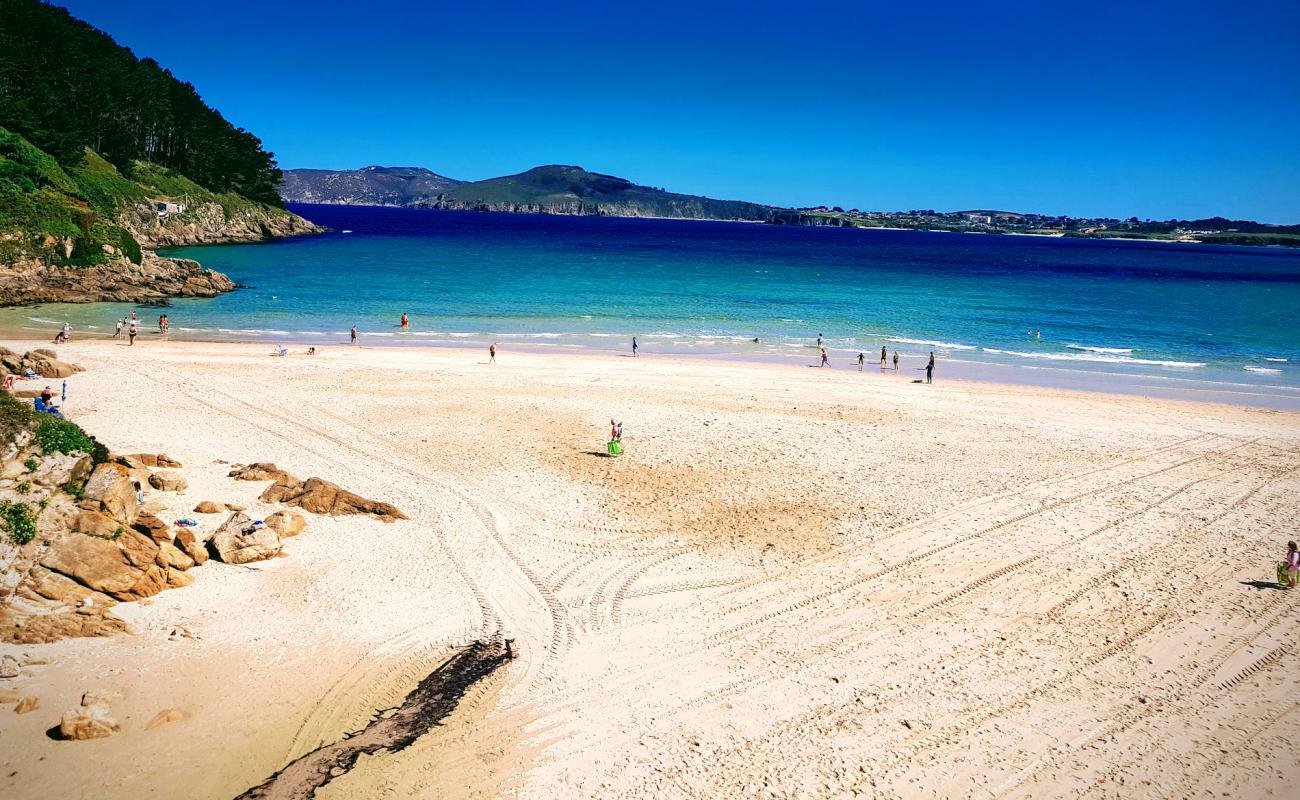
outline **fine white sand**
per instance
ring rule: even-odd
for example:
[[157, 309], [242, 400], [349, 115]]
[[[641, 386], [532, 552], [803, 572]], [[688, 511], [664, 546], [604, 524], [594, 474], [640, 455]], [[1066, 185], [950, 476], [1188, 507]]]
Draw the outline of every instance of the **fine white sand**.
[[[70, 379], [69, 414], [118, 452], [166, 452], [184, 462], [189, 491], [164, 498], [174, 519], [203, 499], [244, 503], [261, 516], [260, 485], [229, 480], [225, 462], [271, 461], [302, 477], [317, 475], [406, 511], [409, 522], [313, 517], [282, 558], [237, 568], [213, 562], [192, 571], [196, 584], [118, 608], [136, 634], [13, 649], [46, 660], [10, 683], [40, 698], [40, 709], [20, 716], [0, 706], [0, 795], [9, 798], [230, 798], [392, 705], [458, 646], [497, 630], [514, 639], [519, 658], [475, 689], [447, 722], [404, 751], [367, 757], [317, 793], [317, 797], [1088, 797], [1293, 796], [1300, 751], [1299, 593], [1272, 588], [1273, 568], [1298, 530], [1300, 414], [943, 380], [929, 387], [889, 373], [587, 355], [501, 354], [493, 367], [481, 351], [328, 347], [315, 357], [270, 358], [264, 345], [141, 342], [130, 349], [111, 342], [73, 343], [59, 354], [89, 370]], [[108, 694], [123, 731], [107, 740], [59, 743], [45, 733], [85, 690]], [[624, 421], [626, 455], [602, 457], [610, 416]], [[151, 731], [144, 726], [167, 707], [186, 717]]]

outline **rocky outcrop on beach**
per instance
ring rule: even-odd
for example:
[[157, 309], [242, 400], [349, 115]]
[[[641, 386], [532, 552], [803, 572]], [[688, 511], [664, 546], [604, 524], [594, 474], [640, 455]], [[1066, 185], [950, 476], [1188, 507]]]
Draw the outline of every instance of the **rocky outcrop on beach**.
[[57, 357], [57, 352], [46, 348], [39, 348], [20, 355], [8, 348], [0, 347], [0, 371], [16, 375], [25, 375], [29, 369], [44, 378], [57, 379], [68, 377], [83, 370], [79, 366], [62, 361]]
[[152, 303], [175, 297], [211, 297], [236, 289], [236, 284], [224, 274], [207, 269], [191, 259], [164, 258], [146, 250], [139, 265], [124, 256], [103, 264], [81, 267], [48, 266], [40, 259], [31, 259], [0, 265], [0, 305], [59, 302], [105, 302]]
[[313, 477], [303, 481], [269, 463], [260, 462], [230, 470], [229, 476], [240, 480], [259, 481], [268, 479], [274, 481], [262, 494], [259, 499], [263, 501], [300, 507], [313, 513], [335, 516], [339, 515], [370, 514], [386, 522], [409, 518], [392, 504], [367, 499], [320, 478]]

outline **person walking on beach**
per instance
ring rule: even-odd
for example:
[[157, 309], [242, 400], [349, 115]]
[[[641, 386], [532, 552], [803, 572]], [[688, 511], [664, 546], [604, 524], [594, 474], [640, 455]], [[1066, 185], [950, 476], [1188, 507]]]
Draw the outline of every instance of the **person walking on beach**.
[[632, 339], [632, 353], [634, 357], [638, 357], [638, 352], [639, 346], [635, 335]]
[[899, 368], [899, 354], [896, 349], [893, 354], [893, 368], [896, 373]]
[[116, 323], [116, 329], [113, 338], [121, 338], [125, 322], [125, 318], [120, 318]]
[[860, 352], [858, 356], [859, 372], [863, 371], [865, 359], [864, 353]]
[[829, 367], [828, 355], [826, 350], [823, 346], [820, 350], [821, 361], [819, 366], [824, 367]]
[[926, 380], [927, 384], [932, 383], [932, 376], [935, 365], [935, 360], [934, 353], [931, 351], [926, 368]]
[[136, 321], [133, 319], [130, 323], [128, 331], [129, 342], [129, 346], [133, 346], [136, 337], [138, 333]]
[[882, 370], [885, 366], [887, 358], [887, 354], [886, 347], [882, 346], [880, 358], [880, 366]]
[[1297, 579], [1300, 575], [1300, 549], [1295, 541], [1289, 541], [1287, 553], [1284, 561], [1278, 565], [1277, 572], [1278, 583], [1282, 584], [1288, 590], [1296, 587]]
[[351, 327], [350, 334], [350, 345], [356, 345], [357, 341], [357, 328], [355, 325]]
[[497, 347], [496, 343], [491, 343], [489, 350], [490, 355], [489, 364], [495, 364], [495, 359]]

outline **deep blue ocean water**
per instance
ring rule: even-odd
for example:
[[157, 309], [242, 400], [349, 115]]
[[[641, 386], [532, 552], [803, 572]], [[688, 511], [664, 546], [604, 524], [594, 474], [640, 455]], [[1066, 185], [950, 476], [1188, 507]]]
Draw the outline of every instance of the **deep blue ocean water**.
[[[635, 334], [644, 353], [706, 353], [745, 357], [809, 359], [820, 332], [838, 365], [865, 351], [869, 365], [878, 360], [880, 347], [902, 351], [905, 365], [916, 367], [931, 349], [947, 364], [996, 365], [1000, 378], [1012, 367], [1039, 369], [1035, 380], [1085, 372], [1094, 383], [1158, 382], [1292, 398], [1300, 385], [1300, 252], [1277, 249], [900, 231], [786, 227], [749, 224], [520, 215], [329, 206], [294, 206], [294, 210], [338, 233], [270, 244], [184, 248], [171, 253], [196, 259], [250, 287], [216, 299], [174, 301], [169, 309], [174, 335], [326, 344], [341, 341], [354, 323], [366, 344], [478, 343], [627, 350]], [[66, 319], [86, 334], [106, 333], [128, 307], [97, 303], [5, 310], [0, 325], [49, 329]], [[409, 333], [396, 327], [403, 311], [412, 319]], [[156, 321], [158, 310], [145, 309], [140, 317]]]

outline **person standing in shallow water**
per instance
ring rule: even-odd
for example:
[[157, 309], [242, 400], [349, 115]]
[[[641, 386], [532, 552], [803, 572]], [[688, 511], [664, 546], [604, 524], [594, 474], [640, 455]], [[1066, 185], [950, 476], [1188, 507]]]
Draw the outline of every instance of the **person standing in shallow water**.
[[935, 365], [935, 359], [934, 354], [931, 350], [926, 368], [926, 380], [927, 384], [932, 383], [932, 376]]
[[883, 369], [885, 366], [887, 358], [887, 351], [885, 346], [882, 346], [880, 360], [880, 367]]
[[899, 368], [899, 354], [896, 349], [893, 354], [893, 368], [896, 373]]
[[863, 371], [865, 359], [865, 353], [860, 352], [858, 356], [858, 360], [859, 368], [860, 372]]
[[639, 346], [635, 335], [632, 339], [632, 353], [634, 357], [638, 357], [638, 352]]
[[409, 328], [409, 320], [408, 316], [405, 312], [401, 315], [400, 326], [403, 330]]
[[350, 344], [356, 345], [357, 341], [357, 329], [355, 325], [351, 327], [350, 334]]

